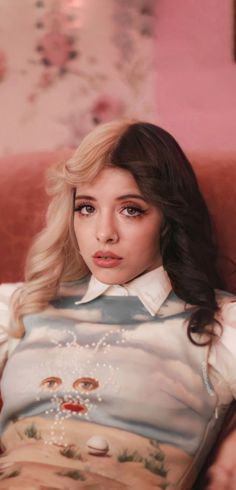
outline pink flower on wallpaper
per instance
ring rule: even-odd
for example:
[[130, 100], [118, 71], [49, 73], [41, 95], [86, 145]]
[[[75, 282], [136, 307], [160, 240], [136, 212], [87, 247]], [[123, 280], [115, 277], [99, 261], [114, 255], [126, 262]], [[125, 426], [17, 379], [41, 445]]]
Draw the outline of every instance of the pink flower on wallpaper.
[[5, 77], [7, 69], [6, 58], [5, 54], [1, 49], [0, 51], [0, 81], [2, 81]]
[[40, 78], [39, 83], [40, 88], [46, 88], [51, 85], [52, 85], [55, 79], [55, 75], [48, 70], [43, 72]]
[[67, 37], [65, 34], [58, 32], [53, 32], [46, 34], [43, 38], [40, 43], [40, 48], [42, 51], [43, 56], [43, 60], [45, 64], [57, 66], [59, 68], [63, 68], [70, 57], [71, 47]]
[[100, 124], [98, 123], [106, 122], [119, 117], [124, 114], [124, 105], [122, 101], [108, 96], [102, 96], [97, 99], [92, 107], [91, 112], [92, 117], [95, 124]]

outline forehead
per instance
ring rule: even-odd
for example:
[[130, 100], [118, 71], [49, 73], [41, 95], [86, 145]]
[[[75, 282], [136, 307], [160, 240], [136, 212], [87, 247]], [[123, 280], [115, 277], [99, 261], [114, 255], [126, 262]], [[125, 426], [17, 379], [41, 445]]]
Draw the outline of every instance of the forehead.
[[101, 194], [104, 192], [108, 191], [113, 194], [124, 194], [125, 190], [134, 191], [141, 195], [141, 193], [135, 180], [132, 174], [127, 170], [116, 167], [108, 166], [104, 167], [92, 181], [81, 184], [77, 187], [77, 194], [85, 193], [93, 193], [95, 192]]

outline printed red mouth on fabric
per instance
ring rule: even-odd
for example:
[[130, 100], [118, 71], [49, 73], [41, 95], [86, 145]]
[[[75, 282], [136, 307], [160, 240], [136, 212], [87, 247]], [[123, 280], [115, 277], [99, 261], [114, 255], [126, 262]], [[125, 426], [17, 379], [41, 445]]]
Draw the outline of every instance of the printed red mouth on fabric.
[[74, 402], [68, 401], [70, 402], [64, 402], [61, 404], [61, 408], [65, 410], [67, 410], [78, 413], [83, 413], [87, 411], [87, 407], [78, 402]]

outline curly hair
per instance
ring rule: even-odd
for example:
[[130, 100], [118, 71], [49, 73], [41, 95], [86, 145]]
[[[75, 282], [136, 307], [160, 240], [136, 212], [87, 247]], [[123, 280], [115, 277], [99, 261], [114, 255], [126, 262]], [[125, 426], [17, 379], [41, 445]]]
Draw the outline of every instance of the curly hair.
[[[73, 190], [82, 183], [92, 181], [104, 166], [109, 165], [128, 170], [133, 176], [144, 197], [162, 211], [164, 219], [160, 237], [160, 249], [164, 268], [167, 272], [176, 295], [187, 303], [195, 306], [189, 319], [187, 333], [190, 340], [197, 345], [207, 345], [215, 335], [216, 314], [219, 309], [214, 291], [223, 284], [216, 267], [217, 250], [213, 237], [211, 222], [208, 211], [190, 163], [175, 139], [165, 130], [151, 123], [123, 119], [99, 126], [84, 139], [72, 157], [67, 162], [63, 162], [52, 169], [49, 176], [49, 192], [53, 198], [48, 209], [46, 227], [36, 238], [27, 259], [24, 284], [15, 294], [12, 305], [14, 322], [19, 326], [15, 334], [20, 337], [24, 331], [23, 316], [32, 312], [41, 311], [56, 294], [61, 282], [79, 279], [89, 272], [79, 253], [73, 227]], [[196, 334], [207, 334], [207, 340], [199, 343], [194, 339]]]

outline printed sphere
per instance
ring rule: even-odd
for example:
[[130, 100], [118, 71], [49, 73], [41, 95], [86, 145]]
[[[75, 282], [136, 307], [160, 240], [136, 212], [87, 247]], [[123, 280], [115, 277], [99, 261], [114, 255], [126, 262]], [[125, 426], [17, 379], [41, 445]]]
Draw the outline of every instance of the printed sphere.
[[107, 454], [109, 449], [109, 445], [107, 441], [103, 437], [99, 436], [92, 436], [87, 442], [87, 446], [89, 454], [98, 455], [105, 455]]

